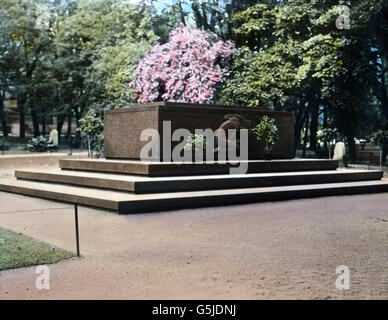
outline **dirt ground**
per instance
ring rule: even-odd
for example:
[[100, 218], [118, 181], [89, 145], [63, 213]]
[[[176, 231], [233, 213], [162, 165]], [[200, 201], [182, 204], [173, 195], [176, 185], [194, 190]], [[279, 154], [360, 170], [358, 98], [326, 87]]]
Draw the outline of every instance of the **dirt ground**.
[[87, 158], [87, 152], [74, 151], [70, 157], [67, 152], [39, 153], [15, 154], [10, 154], [0, 155], [0, 178], [1, 174], [12, 173], [11, 169], [28, 168], [37, 168], [58, 167], [58, 163], [59, 159], [70, 158], [74, 159], [81, 158]]
[[[213, 208], [137, 215], [121, 216], [108, 212], [81, 207], [79, 211], [80, 217], [80, 240], [82, 257], [60, 262], [50, 266], [50, 290], [38, 290], [35, 286], [37, 275], [33, 267], [0, 272], [0, 299], [350, 299], [388, 299], [388, 194], [335, 197]], [[25, 234], [65, 249], [75, 251], [75, 241], [73, 207], [65, 204], [0, 192], [0, 226]], [[339, 291], [335, 284], [337, 278], [336, 269], [340, 264], [350, 267], [350, 290]], [[0, 177], [10, 175], [10, 171], [0, 171]]]

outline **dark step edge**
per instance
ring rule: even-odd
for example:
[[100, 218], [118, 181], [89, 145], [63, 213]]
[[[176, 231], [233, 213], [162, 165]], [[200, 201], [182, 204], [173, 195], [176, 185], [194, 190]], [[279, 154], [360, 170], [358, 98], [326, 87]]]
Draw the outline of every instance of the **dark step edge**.
[[[102, 178], [91, 178], [85, 177], [79, 178], [84, 181], [79, 181], [77, 177], [51, 173], [33, 172], [17, 170], [15, 173], [15, 177], [20, 180], [24, 180], [84, 187], [96, 189], [111, 190], [129, 192], [136, 194], [168, 193], [198, 191], [215, 190], [243, 189], [248, 188], [275, 187], [297, 185], [322, 184], [339, 183], [365, 181], [381, 180], [383, 176], [383, 172], [378, 171], [362, 172], [345, 172], [329, 174], [323, 174], [315, 173], [303, 175], [291, 176], [283, 175], [285, 176], [261, 177], [251, 177], [247, 179], [231, 178], [226, 178], [218, 179], [216, 175], [214, 180], [192, 180], [170, 181], [142, 181], [136, 182], [113, 180]], [[77, 181], [72, 181], [75, 177]]]
[[152, 199], [143, 199], [127, 201], [111, 201], [103, 199], [98, 199], [81, 196], [70, 195], [51, 191], [34, 189], [30, 187], [12, 186], [0, 184], [0, 191], [8, 192], [52, 200], [57, 202], [76, 203], [100, 209], [105, 209], [123, 214], [145, 213], [187, 209], [193, 209], [207, 207], [213, 207], [235, 205], [274, 201], [281, 201], [324, 197], [388, 192], [388, 183], [382, 183], [378, 181], [374, 184], [368, 185], [326, 186], [311, 189], [283, 190], [246, 193], [247, 194], [230, 194], [203, 196], [188, 196], [176, 198]]
[[[193, 180], [183, 180], [178, 182], [168, 181], [160, 182], [160, 186], [151, 181], [141, 182], [135, 182], [135, 194], [142, 194], [184, 192], [196, 191], [217, 190], [241, 189], [258, 188], [300, 185], [327, 184], [353, 182], [376, 181], [383, 179], [383, 172], [377, 171], [369, 172], [357, 172], [326, 174], [311, 174], [291, 176], [254, 177], [250, 177], [249, 180], [240, 180], [237, 178], [225, 178], [215, 182], [211, 180], [191, 181]], [[179, 186], [175, 185], [182, 184]]]
[[378, 184], [374, 185], [333, 187], [329, 188], [294, 190], [251, 193], [234, 195], [233, 194], [225, 195], [191, 197], [187, 197], [175, 199], [160, 199], [148, 200], [145, 208], [142, 201], [120, 202], [119, 205], [118, 213], [124, 215], [128, 214], [151, 213], [167, 211], [216, 207], [257, 203], [277, 201], [295, 200], [336, 196], [356, 195], [361, 194], [383, 193], [388, 192], [388, 184]]
[[[95, 172], [102, 172], [114, 174], [123, 174], [154, 177], [161, 177], [199, 175], [220, 175], [229, 173], [230, 166], [226, 167], [224, 164], [205, 164], [205, 167], [199, 168], [203, 164], [193, 164], [189, 163], [185, 164], [165, 165], [157, 163], [151, 164], [127, 164], [127, 168], [122, 164], [104, 163], [81, 161], [74, 165], [77, 160], [71, 160], [63, 159], [59, 161], [60, 170], [72, 171]], [[283, 162], [270, 161], [258, 164], [252, 163], [250, 169], [248, 166], [248, 173], [294, 172], [307, 171], [323, 171], [338, 170], [339, 162], [335, 160], [324, 160], [318, 159], [309, 161], [298, 160], [292, 163], [292, 169]], [[136, 167], [141, 169], [133, 169]], [[121, 166], [121, 168], [116, 168]]]
[[[253, 163], [249, 164], [247, 174], [262, 173], [290, 172], [313, 171], [324, 171], [337, 170], [339, 166], [338, 161], [326, 160], [328, 161], [317, 161], [309, 162], [309, 161], [298, 163], [297, 162], [293, 163], [271, 162], [271, 161], [259, 163]], [[166, 166], [155, 164], [149, 167], [149, 177], [177, 176], [200, 175], [215, 175], [230, 174], [230, 168], [234, 168], [232, 165], [226, 166], [222, 164], [209, 164], [199, 169], [197, 164], [192, 164], [178, 165], [171, 169]]]
[[[61, 159], [59, 161], [59, 168], [62, 170], [93, 172], [117, 173], [134, 175], [147, 176], [149, 175], [149, 166], [139, 163], [140, 164], [126, 164], [126, 167], [122, 162], [121, 164], [105, 163], [82, 161]], [[123, 170], [120, 171], [116, 168], [121, 165]], [[93, 163], [93, 166], [89, 165]], [[114, 170], [112, 167], [116, 167]], [[138, 173], [132, 173], [136, 171]]]

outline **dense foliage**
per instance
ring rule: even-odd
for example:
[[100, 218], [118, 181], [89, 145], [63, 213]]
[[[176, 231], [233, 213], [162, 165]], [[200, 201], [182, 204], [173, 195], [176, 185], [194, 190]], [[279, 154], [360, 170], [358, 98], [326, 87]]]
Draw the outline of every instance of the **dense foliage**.
[[79, 126], [78, 130], [84, 138], [86, 135], [88, 146], [89, 156], [93, 155], [92, 154], [92, 150], [95, 150], [100, 157], [102, 150], [102, 142], [104, 138], [103, 131], [103, 123], [101, 118], [97, 116], [95, 110], [91, 109], [79, 120]]
[[290, 0], [288, 1], [262, 1], [234, 15], [232, 19], [235, 24], [234, 37], [240, 48], [234, 60], [232, 75], [218, 96], [223, 103], [291, 110], [295, 112], [297, 122], [295, 133], [296, 140], [299, 144], [303, 134], [305, 146], [308, 142], [313, 150], [317, 149], [317, 134], [319, 126], [337, 128], [348, 141], [351, 154], [355, 152], [354, 137], [366, 136], [374, 129], [381, 118], [387, 120], [387, 71], [386, 58], [388, 54], [386, 42], [387, 32], [387, 1], [351, 1], [351, 26], [349, 30], [337, 28], [335, 23], [338, 18], [338, 1], [318, 1]]
[[40, 136], [36, 138], [32, 138], [28, 143], [27, 142], [26, 149], [32, 152], [44, 152], [48, 150], [52, 150], [57, 149], [57, 146], [56, 146], [51, 143], [46, 139], [42, 136]]
[[[31, 119], [35, 138], [48, 132], [46, 123], [55, 116], [59, 135], [65, 122], [69, 124], [66, 135], [70, 136], [71, 123], [80, 124], [80, 120], [90, 108], [101, 118], [103, 109], [123, 106], [135, 102], [140, 91], [139, 101], [168, 100], [194, 102], [216, 102], [294, 111], [296, 119], [295, 135], [297, 146], [321, 152], [318, 132], [327, 129], [336, 130], [348, 143], [352, 157], [355, 151], [354, 138], [366, 139], [376, 133], [387, 130], [388, 120], [388, 0], [308, 0], [152, 0], [142, 1], [120, 0], [2, 0], [0, 4], [0, 131], [7, 136], [10, 116], [5, 110], [4, 101], [10, 98], [17, 102], [20, 124], [20, 137], [24, 137], [26, 130], [26, 117]], [[347, 5], [350, 9], [350, 29], [338, 29], [335, 22], [339, 17], [338, 5]], [[233, 41], [237, 49], [229, 66], [229, 61], [234, 50], [229, 41]]]
[[[0, 81], [1, 105], [0, 114], [2, 122], [7, 118], [2, 116], [5, 91], [11, 94], [17, 99], [20, 116], [20, 137], [25, 135], [25, 117], [28, 113], [31, 117], [35, 137], [46, 133], [46, 120], [53, 116], [57, 117], [57, 129], [60, 134], [65, 120], [70, 125], [67, 133], [69, 137], [72, 120], [75, 118], [77, 125], [85, 112], [91, 108], [95, 109], [101, 114], [102, 109], [125, 105], [135, 101], [135, 92], [128, 90], [128, 82], [133, 80], [133, 74], [139, 59], [146, 53], [157, 38], [152, 30], [151, 15], [148, 10], [129, 1], [113, 0], [95, 0], [61, 1], [61, 5], [54, 5], [52, 1], [38, 0], [5, 0], [0, 3]], [[36, 25], [43, 11], [39, 11], [42, 5], [49, 9], [47, 14], [48, 24]], [[3, 132], [6, 134], [7, 124], [3, 123]]]
[[136, 70], [136, 88], [139, 95], [138, 102], [149, 102], [163, 100], [167, 101], [199, 103], [209, 103], [213, 101], [217, 85], [225, 80], [228, 74], [229, 66], [229, 61], [234, 51], [234, 46], [230, 41], [226, 42], [221, 40], [214, 34], [191, 28], [182, 25], [176, 29], [172, 31], [169, 41], [162, 45], [156, 44], [142, 61], [141, 60]]
[[271, 145], [272, 145], [276, 143], [278, 139], [278, 129], [275, 123], [275, 119], [271, 118], [267, 116], [263, 116], [263, 117], [259, 123], [252, 130], [253, 133], [256, 139], [261, 142], [265, 144], [265, 150], [269, 152]]

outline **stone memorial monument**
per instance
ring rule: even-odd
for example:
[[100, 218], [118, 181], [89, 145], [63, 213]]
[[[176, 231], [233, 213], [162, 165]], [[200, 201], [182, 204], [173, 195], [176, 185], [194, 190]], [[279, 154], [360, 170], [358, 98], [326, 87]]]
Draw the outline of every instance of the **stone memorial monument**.
[[[210, 129], [216, 131], [219, 127], [227, 129], [240, 127], [249, 129], [254, 127], [264, 115], [275, 118], [279, 133], [279, 139], [275, 146], [273, 153], [273, 159], [291, 159], [295, 157], [294, 136], [295, 119], [292, 112], [280, 111], [273, 111], [256, 108], [193, 104], [160, 102], [148, 104], [136, 105], [105, 112], [104, 119], [105, 127], [104, 131], [105, 155], [107, 159], [126, 159], [139, 160], [142, 147], [147, 143], [140, 139], [142, 132], [146, 129], [151, 128], [156, 129], [162, 136], [164, 132], [163, 121], [171, 121], [171, 132], [183, 128], [193, 133], [197, 129]], [[249, 141], [249, 159], [264, 159], [264, 147], [255, 142], [251, 137]], [[160, 151], [160, 156], [149, 160], [163, 161], [164, 144], [161, 140]], [[179, 142], [175, 142], [170, 147], [174, 148]]]
[[[58, 170], [15, 170], [15, 178], [4, 178], [0, 183], [0, 190], [59, 201], [111, 210], [123, 214], [238, 204], [337, 195], [343, 195], [378, 192], [388, 192], [388, 181], [382, 180], [383, 172], [379, 170], [338, 170], [338, 160], [309, 159], [294, 159], [294, 115], [289, 112], [278, 112], [253, 108], [173, 103], [156, 103], [133, 106], [105, 112], [105, 150], [107, 159], [60, 159]], [[142, 149], [147, 142], [140, 139], [144, 130], [151, 129], [158, 135], [165, 133], [171, 138], [170, 132], [183, 127], [191, 136], [195, 129], [240, 129], [245, 130], [255, 127], [265, 114], [275, 120], [279, 136], [273, 152], [272, 160], [263, 160], [263, 145], [249, 140], [249, 160], [241, 160], [237, 164], [232, 161], [195, 162], [191, 160], [186, 162], [164, 161], [162, 152], [149, 161], [140, 160]], [[158, 149], [168, 152], [175, 144], [163, 139], [158, 141]], [[339, 144], [336, 148], [335, 158], [341, 159], [345, 153], [344, 146]], [[234, 167], [245, 165], [245, 174], [231, 172]], [[237, 139], [236, 144], [244, 143]], [[55, 141], [54, 131], [51, 137]], [[164, 126], [167, 121], [171, 126]], [[218, 143], [222, 140], [218, 135]]]

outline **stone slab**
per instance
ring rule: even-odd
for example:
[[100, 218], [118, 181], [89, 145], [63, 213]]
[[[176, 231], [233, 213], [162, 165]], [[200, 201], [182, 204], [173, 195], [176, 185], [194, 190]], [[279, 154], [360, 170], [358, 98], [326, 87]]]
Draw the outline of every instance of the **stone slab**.
[[156, 212], [170, 210], [205, 207], [231, 205], [269, 201], [274, 201], [329, 196], [352, 195], [356, 194], [388, 192], [388, 180], [375, 181], [353, 182], [329, 184], [322, 184], [263, 188], [241, 189], [222, 190], [153, 194], [139, 195], [127, 193], [86, 188], [27, 181], [22, 181], [14, 179], [1, 179], [0, 184], [0, 191], [16, 193], [58, 201], [74, 203], [105, 209], [113, 210], [121, 214], [126, 214], [146, 212]]
[[[294, 142], [294, 136], [295, 118], [293, 112], [265, 110], [267, 109], [230, 106], [191, 104], [165, 102], [155, 103], [134, 105], [119, 109], [105, 111], [104, 118], [104, 148], [106, 158], [117, 159], [128, 159], [139, 160], [141, 148], [148, 142], [140, 142], [140, 136], [143, 130], [148, 129], [156, 129], [162, 136], [163, 132], [163, 121], [171, 121], [172, 129], [172, 133], [177, 129], [185, 128], [194, 134], [195, 129], [211, 129], [215, 131], [223, 124], [225, 115], [230, 114], [238, 114], [251, 121], [251, 127], [255, 127], [264, 115], [274, 118], [279, 131], [279, 139], [273, 151], [273, 159], [289, 159], [295, 157]], [[263, 147], [253, 141], [249, 141], [250, 159], [259, 159], [264, 157]], [[161, 157], [156, 157], [151, 160], [162, 161]], [[161, 143], [160, 150], [163, 155], [163, 143]], [[174, 142], [172, 146], [173, 149], [178, 142]]]
[[[119, 160], [94, 160], [90, 159], [74, 160], [64, 159], [59, 161], [60, 168], [64, 170], [75, 170], [136, 175], [141, 175], [153, 177], [167, 176], [202, 175], [230, 174], [231, 163], [174, 163], [152, 162], [129, 161]], [[297, 159], [291, 160], [274, 160], [270, 161], [258, 160], [254, 160], [248, 161], [248, 173], [288, 172], [299, 171], [313, 171], [336, 170], [338, 167], [338, 161], [334, 160]]]
[[138, 194], [169, 192], [185, 192], [190, 191], [213, 190], [265, 187], [316, 184], [376, 180], [380, 180], [383, 176], [383, 172], [379, 171], [359, 170], [349, 170], [327, 171], [272, 173], [266, 173], [243, 175], [228, 175], [194, 176], [155, 178], [146, 177], [88, 172], [67, 171], [53, 170], [36, 170], [26, 171], [16, 170], [15, 177], [19, 179], [71, 185], [131, 192]]

